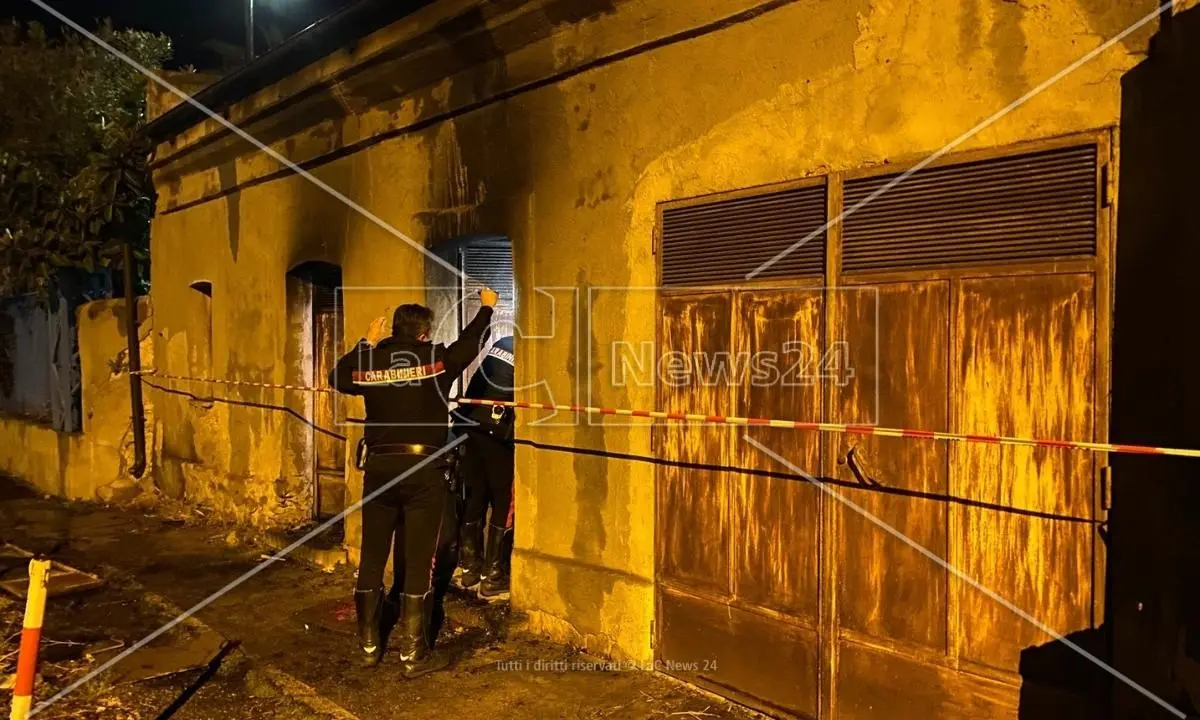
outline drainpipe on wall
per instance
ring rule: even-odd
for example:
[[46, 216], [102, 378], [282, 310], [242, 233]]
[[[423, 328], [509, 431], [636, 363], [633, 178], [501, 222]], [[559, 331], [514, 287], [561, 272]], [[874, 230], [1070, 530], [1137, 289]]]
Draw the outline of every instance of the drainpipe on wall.
[[138, 372], [141, 368], [140, 357], [140, 345], [137, 327], [137, 304], [136, 291], [133, 280], [133, 250], [130, 242], [126, 242], [124, 246], [123, 271], [126, 305], [125, 323], [128, 342], [128, 363], [134, 444], [134, 462], [130, 470], [134, 478], [140, 478], [146, 467], [146, 458], [144, 416], [141, 381]]

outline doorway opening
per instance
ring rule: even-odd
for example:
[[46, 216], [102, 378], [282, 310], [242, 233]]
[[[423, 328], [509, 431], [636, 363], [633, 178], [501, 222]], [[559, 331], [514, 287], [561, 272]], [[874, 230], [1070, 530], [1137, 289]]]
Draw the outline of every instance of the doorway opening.
[[[293, 306], [293, 340], [298, 342], [298, 363], [308, 386], [323, 389], [329, 388], [328, 378], [343, 350], [342, 270], [338, 265], [313, 260], [302, 264], [289, 271], [289, 285], [295, 288]], [[337, 431], [340, 420], [344, 415], [340, 395], [328, 392], [312, 392], [307, 400], [314, 426], [307, 430], [305, 459], [312, 489], [312, 517], [317, 520], [324, 520], [339, 515], [347, 507], [346, 464], [346, 441], [330, 434]]]
[[[439, 257], [455, 267], [462, 275], [456, 276], [437, 263], [426, 263], [427, 302], [437, 317], [447, 319], [436, 323], [434, 342], [448, 344], [455, 340], [480, 308], [479, 291], [484, 285], [498, 291], [500, 301], [494, 316], [488, 346], [503, 336], [513, 334], [517, 298], [513, 264], [512, 242], [507, 236], [480, 234], [453, 238], [434, 247], [432, 251]], [[455, 397], [478, 367], [478, 358], [456, 382], [451, 394]]]

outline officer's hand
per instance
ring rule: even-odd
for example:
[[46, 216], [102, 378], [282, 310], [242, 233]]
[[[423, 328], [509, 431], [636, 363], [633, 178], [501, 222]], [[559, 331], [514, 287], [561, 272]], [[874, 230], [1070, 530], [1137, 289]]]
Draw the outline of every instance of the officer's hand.
[[367, 341], [372, 345], [376, 345], [390, 335], [390, 322], [387, 316], [383, 315], [373, 320], [368, 330], [366, 337]]
[[497, 292], [489, 288], [486, 287], [480, 290], [480, 296], [481, 304], [485, 307], [490, 307], [494, 308], [498, 303], [499, 297]]

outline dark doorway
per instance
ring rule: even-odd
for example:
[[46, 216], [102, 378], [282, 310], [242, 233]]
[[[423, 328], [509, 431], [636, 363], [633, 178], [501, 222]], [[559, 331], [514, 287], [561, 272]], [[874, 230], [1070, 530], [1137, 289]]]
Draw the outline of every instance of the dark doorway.
[[[301, 282], [300, 300], [292, 307], [304, 316], [293, 324], [294, 332], [299, 334], [302, 362], [306, 364], [312, 388], [328, 389], [328, 375], [342, 352], [343, 335], [342, 276], [340, 267], [325, 262], [308, 262], [294, 268], [288, 275]], [[312, 392], [311, 415], [315, 427], [309, 433], [312, 463], [311, 473], [314, 488], [313, 511], [315, 519], [326, 519], [342, 512], [346, 506], [346, 442], [317, 428], [336, 431], [345, 416], [339, 395], [329, 392]]]

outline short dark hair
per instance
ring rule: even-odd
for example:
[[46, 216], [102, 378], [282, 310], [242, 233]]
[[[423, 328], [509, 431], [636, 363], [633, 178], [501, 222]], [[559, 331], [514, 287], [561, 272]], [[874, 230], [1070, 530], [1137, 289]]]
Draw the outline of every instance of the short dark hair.
[[434, 315], [432, 310], [424, 306], [416, 304], [405, 304], [398, 307], [393, 314], [392, 329], [393, 336], [406, 340], [416, 340], [423, 335], [428, 335], [431, 331]]

